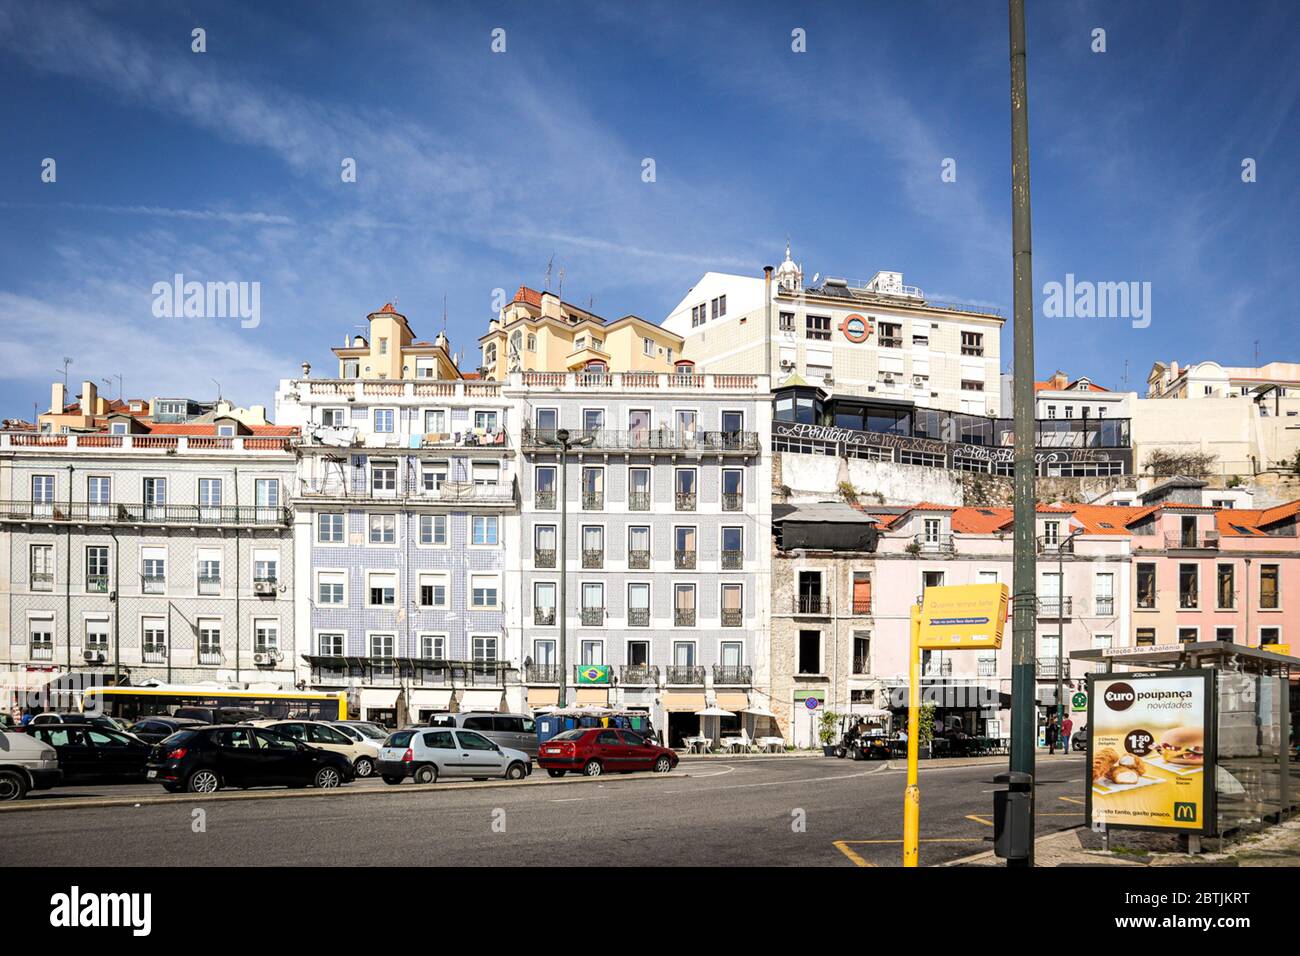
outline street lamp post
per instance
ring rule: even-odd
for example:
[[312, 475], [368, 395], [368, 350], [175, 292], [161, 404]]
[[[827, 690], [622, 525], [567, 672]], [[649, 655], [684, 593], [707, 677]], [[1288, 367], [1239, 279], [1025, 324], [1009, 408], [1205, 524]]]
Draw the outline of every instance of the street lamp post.
[[567, 495], [567, 455], [570, 447], [587, 447], [593, 442], [593, 436], [587, 436], [573, 440], [568, 429], [558, 429], [553, 438], [542, 438], [542, 443], [558, 448], [559, 462], [559, 492], [561, 516], [558, 546], [558, 560], [560, 575], [558, 607], [559, 630], [558, 665], [559, 672], [557, 706], [562, 708], [566, 705], [567, 689]]

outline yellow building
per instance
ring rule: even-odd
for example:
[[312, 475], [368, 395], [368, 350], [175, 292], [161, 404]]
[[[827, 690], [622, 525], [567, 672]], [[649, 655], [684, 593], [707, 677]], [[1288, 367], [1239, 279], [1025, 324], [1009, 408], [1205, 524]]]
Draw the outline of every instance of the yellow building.
[[440, 333], [433, 342], [416, 341], [406, 317], [398, 312], [390, 302], [379, 310], [368, 315], [370, 336], [355, 335], [350, 344], [332, 349], [339, 361], [339, 377], [343, 379], [428, 379], [448, 381], [464, 378], [448, 349], [446, 333]]
[[563, 301], [552, 292], [541, 292], [521, 286], [513, 299], [490, 324], [488, 332], [479, 339], [485, 378], [503, 381], [511, 371], [540, 371], [567, 372], [585, 369], [614, 372], [635, 371], [669, 372], [681, 361], [682, 337], [633, 314], [610, 322], [589, 311]]
[[89, 431], [103, 426], [106, 416], [112, 413], [119, 413], [147, 419], [151, 412], [151, 402], [141, 399], [123, 400], [119, 399], [109, 400], [99, 395], [95, 383], [90, 380], [83, 382], [81, 391], [76, 397], [77, 401], [69, 404], [67, 400], [67, 389], [64, 383], [58, 381], [52, 385], [49, 410], [38, 415], [37, 423], [39, 431], [47, 433], [66, 433], [70, 431]]

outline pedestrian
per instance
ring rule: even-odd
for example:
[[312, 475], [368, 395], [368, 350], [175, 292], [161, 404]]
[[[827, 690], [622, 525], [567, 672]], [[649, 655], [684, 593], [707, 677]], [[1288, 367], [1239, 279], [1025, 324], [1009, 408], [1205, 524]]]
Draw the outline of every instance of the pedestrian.
[[1049, 755], [1054, 755], [1058, 737], [1058, 728], [1055, 715], [1049, 717], [1045, 732], [1046, 739], [1049, 749]]
[[1070, 746], [1073, 727], [1073, 723], [1072, 718], [1067, 715], [1062, 724], [1062, 740], [1063, 754], [1068, 754], [1070, 751]]

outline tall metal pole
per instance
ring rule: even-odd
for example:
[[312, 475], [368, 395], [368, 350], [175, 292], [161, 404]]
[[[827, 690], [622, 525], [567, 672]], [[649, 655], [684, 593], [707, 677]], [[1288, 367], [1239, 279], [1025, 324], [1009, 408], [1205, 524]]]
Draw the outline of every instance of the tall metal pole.
[[1065, 660], [1064, 647], [1064, 592], [1063, 559], [1065, 547], [1069, 545], [1074, 535], [1069, 535], [1058, 552], [1058, 597], [1057, 688], [1056, 692], [1057, 702], [1057, 739], [1063, 742], [1064, 726], [1064, 712], [1063, 701]]
[[567, 494], [567, 451], [568, 435], [559, 436], [559, 460], [560, 468], [559, 485], [561, 522], [558, 545], [558, 556], [560, 572], [558, 616], [559, 620], [558, 675], [558, 692], [557, 705], [561, 708], [566, 707], [567, 693]]
[[[1036, 637], [1035, 562], [1035, 437], [1032, 256], [1027, 101], [1027, 78], [1024, 0], [1009, 0], [1011, 97], [1013, 270], [1014, 284], [1014, 525], [1012, 711], [1010, 770], [1033, 775], [1035, 763], [1035, 641]], [[1008, 861], [1008, 866], [1033, 866], [1034, 794], [1032, 781], [1029, 792], [1029, 817], [1030, 849], [1027, 859]]]

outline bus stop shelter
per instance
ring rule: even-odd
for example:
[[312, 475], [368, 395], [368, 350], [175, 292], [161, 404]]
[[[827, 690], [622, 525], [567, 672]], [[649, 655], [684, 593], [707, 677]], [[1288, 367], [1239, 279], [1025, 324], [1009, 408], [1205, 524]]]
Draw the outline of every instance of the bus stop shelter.
[[1197, 669], [1208, 669], [1214, 673], [1213, 762], [1206, 767], [1215, 774], [1216, 833], [1255, 829], [1287, 817], [1300, 798], [1300, 765], [1297, 761], [1297, 726], [1300, 722], [1300, 659], [1288, 654], [1222, 641], [1092, 649], [1072, 652], [1070, 657], [1103, 673]]

